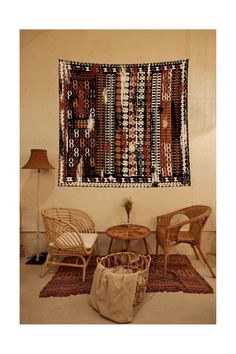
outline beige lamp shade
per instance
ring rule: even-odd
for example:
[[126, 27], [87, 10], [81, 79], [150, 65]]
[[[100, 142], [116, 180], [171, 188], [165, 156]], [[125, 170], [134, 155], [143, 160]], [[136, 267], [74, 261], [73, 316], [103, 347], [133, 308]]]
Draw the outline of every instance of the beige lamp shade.
[[23, 169], [44, 169], [42, 170], [54, 169], [54, 167], [49, 163], [47, 155], [47, 150], [37, 149], [31, 149], [31, 153], [30, 157], [28, 161], [22, 168]]

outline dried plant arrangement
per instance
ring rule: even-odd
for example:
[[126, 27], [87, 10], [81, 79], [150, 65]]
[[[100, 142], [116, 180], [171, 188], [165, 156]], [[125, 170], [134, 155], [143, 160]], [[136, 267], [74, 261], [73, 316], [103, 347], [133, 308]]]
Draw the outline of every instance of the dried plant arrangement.
[[122, 205], [125, 209], [126, 210], [128, 223], [129, 223], [130, 212], [131, 212], [133, 205], [133, 203], [130, 196], [128, 199], [127, 197], [123, 199]]

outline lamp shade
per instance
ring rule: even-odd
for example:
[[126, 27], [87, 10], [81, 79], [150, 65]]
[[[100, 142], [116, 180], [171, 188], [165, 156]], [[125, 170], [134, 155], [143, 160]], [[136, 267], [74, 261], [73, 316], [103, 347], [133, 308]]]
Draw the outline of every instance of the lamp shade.
[[47, 155], [47, 150], [37, 149], [31, 149], [31, 153], [30, 157], [28, 161], [22, 168], [25, 169], [42, 169], [46, 170], [50, 169], [54, 169], [54, 167], [49, 163]]

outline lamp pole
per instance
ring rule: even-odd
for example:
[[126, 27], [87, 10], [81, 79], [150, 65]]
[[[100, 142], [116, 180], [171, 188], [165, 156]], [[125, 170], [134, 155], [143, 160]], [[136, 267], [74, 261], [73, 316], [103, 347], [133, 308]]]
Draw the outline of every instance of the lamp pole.
[[39, 244], [40, 232], [39, 227], [40, 223], [39, 218], [39, 185], [40, 173], [40, 169], [38, 169], [37, 172], [37, 225], [36, 242], [36, 261], [39, 261], [40, 255], [39, 248]]
[[39, 240], [40, 234], [40, 220], [39, 215], [40, 217], [39, 198], [40, 176], [40, 174], [41, 170], [45, 170], [54, 169], [54, 168], [50, 163], [48, 160], [47, 155], [47, 150], [37, 149], [31, 149], [31, 153], [30, 157], [28, 161], [22, 168], [25, 169], [33, 169], [37, 170], [37, 193], [36, 197], [37, 207], [37, 220], [36, 241], [36, 257], [35, 259], [36, 263], [40, 264]]

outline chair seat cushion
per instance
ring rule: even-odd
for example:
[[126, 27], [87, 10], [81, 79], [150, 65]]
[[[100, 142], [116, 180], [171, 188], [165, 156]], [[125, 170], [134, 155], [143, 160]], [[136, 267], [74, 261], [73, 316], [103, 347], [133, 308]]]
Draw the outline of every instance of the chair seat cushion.
[[[92, 248], [98, 237], [98, 233], [81, 233], [78, 235], [76, 232], [64, 232], [62, 235], [57, 238], [57, 247], [54, 242], [50, 242], [49, 246], [56, 248], [60, 247], [62, 249], [69, 248], [73, 248], [77, 247], [81, 245], [81, 241], [80, 240], [81, 237], [83, 242], [86, 249], [89, 250]], [[80, 237], [79, 239], [79, 235], [80, 235]]]
[[82, 238], [85, 245], [85, 248], [88, 249], [92, 248], [98, 237], [98, 234], [96, 233], [80, 233], [81, 238]]

